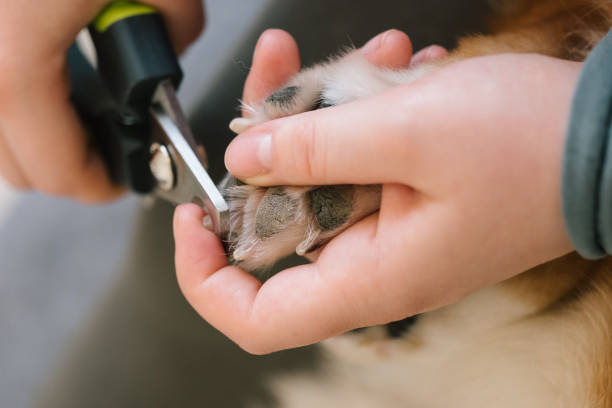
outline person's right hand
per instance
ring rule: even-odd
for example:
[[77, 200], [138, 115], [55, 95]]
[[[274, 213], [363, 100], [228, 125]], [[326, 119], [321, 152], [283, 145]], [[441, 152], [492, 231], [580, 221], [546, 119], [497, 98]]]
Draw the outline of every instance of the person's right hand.
[[[0, 1], [0, 175], [12, 186], [19, 189], [35, 189], [49, 194], [67, 196], [83, 201], [98, 201], [113, 198], [121, 191], [110, 183], [102, 159], [88, 148], [82, 126], [69, 100], [69, 85], [66, 68], [66, 53], [79, 31], [89, 23], [109, 1], [105, 0], [40, 0], [34, 3], [8, 0]], [[201, 0], [145, 0], [160, 11], [165, 19], [175, 47], [179, 52], [200, 33], [204, 19]]]

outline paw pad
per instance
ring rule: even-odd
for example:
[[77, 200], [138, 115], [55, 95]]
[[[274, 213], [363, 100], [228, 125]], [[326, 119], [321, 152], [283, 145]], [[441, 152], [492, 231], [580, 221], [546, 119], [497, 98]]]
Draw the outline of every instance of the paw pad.
[[333, 186], [326, 186], [318, 187], [308, 192], [312, 205], [312, 211], [320, 227], [325, 231], [333, 230], [340, 227], [348, 221], [353, 211], [353, 187], [349, 185], [337, 185]]
[[269, 238], [277, 234], [284, 229], [294, 218], [297, 207], [297, 203], [296, 199], [286, 194], [283, 187], [275, 187], [268, 189], [259, 204], [255, 213], [255, 234], [258, 238], [265, 239]]
[[268, 96], [264, 102], [268, 103], [282, 106], [284, 108], [289, 108], [292, 106], [296, 96], [299, 90], [299, 86], [288, 86], [277, 91]]

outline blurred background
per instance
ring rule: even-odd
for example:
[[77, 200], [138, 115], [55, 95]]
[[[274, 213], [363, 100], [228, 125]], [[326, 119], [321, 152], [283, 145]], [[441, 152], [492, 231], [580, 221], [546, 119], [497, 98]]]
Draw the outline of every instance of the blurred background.
[[[320, 358], [315, 346], [257, 358], [247, 355], [202, 321], [181, 298], [174, 276], [171, 227], [172, 207], [162, 202], [153, 203], [131, 195], [107, 206], [87, 206], [34, 193], [18, 194], [0, 184], [0, 386], [0, 407], [99, 407], [120, 406], [243, 407], [248, 401], [274, 407], [274, 399], [266, 387], [266, 379], [281, 373], [316, 369]], [[206, 0], [208, 23], [203, 37], [184, 55], [185, 80], [179, 94], [190, 116], [195, 134], [207, 147], [214, 178], [223, 175], [223, 151], [232, 136], [226, 125], [238, 113], [236, 109], [257, 37], [265, 28], [284, 28], [297, 38], [305, 65], [316, 62], [348, 44], [359, 46], [378, 33], [390, 28], [401, 28], [411, 36], [416, 50], [434, 42], [451, 48], [459, 35], [482, 31], [486, 0], [383, 0], [374, 2], [363, 0]]]

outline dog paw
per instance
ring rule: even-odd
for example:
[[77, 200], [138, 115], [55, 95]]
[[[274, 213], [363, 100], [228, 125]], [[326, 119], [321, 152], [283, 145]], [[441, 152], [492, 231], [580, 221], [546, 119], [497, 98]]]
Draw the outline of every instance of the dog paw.
[[312, 187], [297, 187], [285, 186], [265, 188], [246, 185], [235, 185], [226, 189], [226, 195], [230, 204], [230, 224], [229, 251], [231, 260], [246, 270], [252, 271], [265, 269], [280, 259], [293, 253], [303, 256], [321, 247], [351, 225], [377, 210], [380, 205], [380, 186], [341, 185]]
[[423, 64], [407, 69], [395, 70], [378, 67], [370, 63], [358, 52], [353, 50], [345, 53], [328, 61], [303, 70], [288, 81], [285, 85], [258, 104], [252, 105], [247, 102], [243, 102], [243, 109], [248, 113], [248, 117], [235, 118], [230, 124], [230, 128], [236, 133], [241, 133], [256, 125], [270, 120], [295, 114], [345, 103], [382, 92], [394, 86], [411, 82], [424, 76], [435, 68], [433, 65]]
[[[231, 230], [229, 240], [230, 258], [244, 269], [251, 271], [265, 269], [280, 259], [293, 253], [304, 255], [318, 249], [351, 225], [380, 208], [381, 186], [363, 186], [351, 185], [296, 187], [283, 186], [266, 188], [234, 184], [224, 190], [230, 206]], [[423, 64], [420, 68], [401, 70], [391, 70], [377, 67], [371, 64], [358, 52], [352, 51], [329, 61], [301, 71], [280, 88], [257, 105], [242, 104], [249, 116], [235, 119], [229, 125], [235, 133], [241, 133], [256, 125], [273, 119], [341, 104], [378, 93], [396, 85], [408, 83], [425, 75], [431, 69]]]

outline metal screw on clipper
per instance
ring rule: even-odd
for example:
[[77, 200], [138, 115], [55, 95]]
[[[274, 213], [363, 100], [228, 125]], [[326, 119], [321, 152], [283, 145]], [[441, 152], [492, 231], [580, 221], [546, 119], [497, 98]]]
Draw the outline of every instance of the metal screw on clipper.
[[151, 145], [150, 152], [152, 157], [150, 163], [150, 169], [158, 184], [159, 188], [165, 191], [169, 191], [175, 186], [175, 181], [174, 166], [171, 155], [167, 147], [159, 143], [156, 142]]

